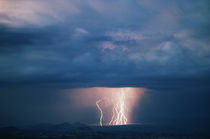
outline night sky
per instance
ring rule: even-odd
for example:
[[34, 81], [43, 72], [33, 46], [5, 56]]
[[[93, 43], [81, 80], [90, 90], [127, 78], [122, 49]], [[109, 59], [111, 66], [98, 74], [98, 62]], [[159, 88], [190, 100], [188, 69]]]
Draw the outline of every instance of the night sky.
[[19, 125], [36, 124], [46, 122], [52, 123], [73, 122], [81, 122], [89, 124], [93, 124], [98, 122], [98, 112], [95, 107], [81, 108], [75, 105], [75, 101], [80, 101], [73, 99], [76, 94], [74, 89], [79, 88], [102, 87], [134, 87], [147, 89], [135, 108], [133, 116], [133, 121], [137, 123], [164, 125], [198, 125], [204, 127], [210, 126], [210, 20], [210, 2], [207, 0], [0, 0], [0, 126], [11, 125]]

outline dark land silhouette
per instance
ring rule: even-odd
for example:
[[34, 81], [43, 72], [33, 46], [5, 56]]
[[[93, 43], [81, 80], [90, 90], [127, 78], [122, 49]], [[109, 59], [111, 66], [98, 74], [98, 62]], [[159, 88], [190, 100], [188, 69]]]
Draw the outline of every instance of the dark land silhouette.
[[75, 123], [71, 124], [67, 123], [57, 124], [50, 124], [47, 123], [43, 124], [38, 124], [38, 125], [22, 127], [20, 128], [12, 126], [8, 127], [1, 127], [0, 130], [0, 138], [3, 139], [145, 139], [154, 139], [158, 138], [165, 139], [181, 139], [179, 138], [188, 139], [206, 139], [210, 138], [210, 135], [206, 132], [200, 132], [198, 129], [197, 131], [189, 130], [188, 129], [184, 127], [180, 128], [164, 127], [160, 127], [149, 125], [133, 125], [111, 126], [102, 126], [104, 127], [96, 126], [90, 126], [80, 123]]

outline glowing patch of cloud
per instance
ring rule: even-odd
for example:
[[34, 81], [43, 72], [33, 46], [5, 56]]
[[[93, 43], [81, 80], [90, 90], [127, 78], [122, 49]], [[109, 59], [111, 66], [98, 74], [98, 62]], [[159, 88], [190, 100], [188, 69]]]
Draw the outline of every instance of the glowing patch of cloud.
[[36, 25], [44, 25], [57, 21], [62, 21], [65, 15], [70, 14], [74, 14], [79, 13], [79, 10], [72, 1], [65, 0], [63, 1], [59, 1], [55, 0], [47, 1], [49, 0], [43, 1], [42, 0], [30, 1], [23, 0], [16, 2], [18, 1], [5, 1], [1, 0], [0, 3], [0, 14], [3, 15], [7, 16], [9, 18], [4, 18], [0, 17], [0, 23], [7, 24], [13, 26], [20, 26], [29, 24]]

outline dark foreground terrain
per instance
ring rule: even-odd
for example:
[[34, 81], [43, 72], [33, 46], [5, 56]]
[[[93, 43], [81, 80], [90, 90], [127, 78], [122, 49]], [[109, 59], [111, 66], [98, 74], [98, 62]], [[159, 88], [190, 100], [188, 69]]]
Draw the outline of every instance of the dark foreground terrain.
[[64, 123], [62, 124], [55, 125], [49, 124], [42, 124], [34, 126], [30, 126], [22, 128], [10, 127], [4, 127], [0, 128], [0, 139], [157, 139], [155, 138], [162, 139], [206, 139], [210, 138], [210, 136], [208, 135], [203, 134], [199, 133], [193, 134], [195, 133], [185, 133], [180, 131], [176, 131], [172, 132], [171, 130], [177, 130], [175, 129], [168, 129], [170, 128], [165, 129], [148, 126], [137, 125], [121, 126], [106, 126], [102, 127], [94, 126], [89, 126], [79, 123], [72, 124]]

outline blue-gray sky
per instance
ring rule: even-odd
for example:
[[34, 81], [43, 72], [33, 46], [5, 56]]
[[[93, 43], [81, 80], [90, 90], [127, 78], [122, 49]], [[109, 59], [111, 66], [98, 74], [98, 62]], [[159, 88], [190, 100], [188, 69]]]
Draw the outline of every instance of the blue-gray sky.
[[[116, 0], [61, 0], [12, 0], [8, 1], [4, 0], [0, 0], [0, 81], [1, 97], [4, 101], [0, 102], [1, 104], [3, 116], [7, 117], [9, 122], [19, 118], [15, 115], [22, 109], [26, 111], [31, 108], [24, 107], [28, 102], [27, 93], [35, 95], [41, 98], [40, 107], [42, 101], [46, 103], [46, 109], [51, 108], [51, 102], [56, 101], [57, 96], [60, 89], [102, 86], [113, 87], [133, 86], [151, 89], [151, 104], [145, 103], [145, 111], [142, 112], [146, 119], [151, 122], [157, 121], [154, 117], [149, 119], [150, 116], [155, 114], [150, 111], [152, 110], [169, 113], [159, 117], [164, 124], [164, 117], [173, 119], [174, 114], [180, 113], [184, 111], [181, 105], [197, 110], [193, 114], [193, 110], [179, 115], [178, 119], [188, 119], [193, 118], [209, 122], [210, 114], [206, 103], [210, 98], [208, 93], [209, 89], [210, 55], [210, 4], [208, 0]], [[172, 106], [169, 102], [173, 102], [174, 96], [179, 101], [183, 100], [179, 107]], [[14, 98], [14, 104], [19, 106], [10, 108], [13, 102], [10, 97]], [[170, 112], [174, 108], [178, 108], [176, 113]], [[168, 104], [168, 109], [160, 108]], [[18, 101], [22, 101], [23, 105], [19, 105]], [[19, 117], [26, 117], [24, 113]], [[36, 113], [42, 113], [38, 109]], [[172, 100], [167, 102], [162, 100]], [[190, 104], [185, 104], [187, 100]], [[159, 104], [160, 101], [165, 103]], [[150, 110], [146, 109], [147, 105]]]

